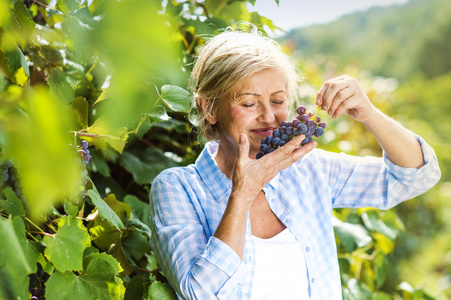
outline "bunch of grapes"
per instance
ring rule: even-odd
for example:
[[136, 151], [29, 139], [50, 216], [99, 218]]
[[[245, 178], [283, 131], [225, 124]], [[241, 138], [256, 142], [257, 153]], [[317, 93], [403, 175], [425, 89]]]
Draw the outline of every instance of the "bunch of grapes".
[[19, 174], [11, 161], [7, 160], [6, 160], [1, 163], [0, 164], [0, 172], [1, 170], [0, 179], [0, 191], [4, 188], [11, 187], [18, 197], [22, 197], [22, 192], [20, 187], [19, 178]]
[[87, 165], [91, 162], [92, 158], [88, 149], [89, 145], [89, 144], [86, 140], [82, 140], [77, 148], [80, 148], [77, 151], [82, 161], [81, 160], [81, 164], [82, 174], [84, 179], [81, 185], [84, 186], [89, 182], [88, 173], [87, 168], [86, 170]]
[[278, 148], [284, 146], [285, 144], [296, 136], [304, 134], [306, 138], [302, 141], [301, 146], [309, 142], [313, 141], [313, 136], [318, 137], [323, 135], [326, 125], [317, 115], [321, 107], [316, 107], [316, 113], [306, 112], [306, 109], [303, 105], [296, 108], [298, 115], [292, 122], [283, 122], [280, 124], [280, 128], [273, 131], [272, 135], [262, 139], [261, 143], [260, 152], [256, 156], [257, 160], [267, 154], [273, 152]]
[[92, 158], [89, 153], [90, 153], [88, 149], [89, 145], [89, 144], [86, 140], [82, 140], [80, 143], [79, 148], [80, 148], [77, 152], [80, 156], [85, 162], [87, 165], [92, 159]]
[[45, 296], [45, 284], [48, 279], [49, 279], [50, 275], [46, 272], [43, 270], [42, 266], [38, 261], [37, 266], [37, 272], [29, 275], [30, 281], [29, 286], [29, 290], [31, 294], [31, 300], [38, 300], [46, 299]]

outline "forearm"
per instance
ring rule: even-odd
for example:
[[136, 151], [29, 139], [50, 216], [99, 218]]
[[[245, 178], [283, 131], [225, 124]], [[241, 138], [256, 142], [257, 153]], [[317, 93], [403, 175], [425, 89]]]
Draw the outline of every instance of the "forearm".
[[409, 168], [419, 168], [425, 164], [423, 157], [423, 153], [420, 144], [417, 140], [412, 132], [405, 128], [397, 122], [387, 116], [377, 109], [376, 108], [371, 117], [363, 123], [374, 135], [383, 149], [388, 158], [394, 163], [399, 166]]
[[214, 236], [222, 241], [235, 251], [240, 258], [243, 259], [245, 237], [246, 235], [247, 219], [249, 211], [249, 204], [243, 202], [240, 195], [232, 192], [232, 193], [228, 201], [228, 204], [220, 222], [214, 234]]

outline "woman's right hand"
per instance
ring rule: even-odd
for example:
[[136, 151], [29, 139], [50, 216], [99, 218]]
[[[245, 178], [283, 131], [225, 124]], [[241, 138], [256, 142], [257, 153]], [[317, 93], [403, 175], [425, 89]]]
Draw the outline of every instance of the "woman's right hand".
[[249, 149], [250, 147], [248, 138], [245, 134], [241, 134], [238, 147], [238, 153], [235, 162], [232, 178], [232, 193], [237, 193], [241, 196], [239, 198], [250, 206], [257, 195], [279, 172], [293, 164], [317, 146], [316, 142], [310, 142], [302, 146], [299, 146], [305, 137], [303, 134], [295, 137], [285, 145], [259, 159], [255, 159], [249, 158]]

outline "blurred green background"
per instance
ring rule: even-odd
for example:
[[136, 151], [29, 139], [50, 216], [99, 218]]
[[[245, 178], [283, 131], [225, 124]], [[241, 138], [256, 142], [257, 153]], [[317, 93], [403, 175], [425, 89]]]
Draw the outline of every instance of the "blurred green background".
[[[91, 1], [67, 0], [40, 1], [0, 0], [0, 153], [1, 157], [0, 230], [5, 247], [0, 248], [0, 299], [29, 299], [28, 276], [37, 272], [37, 261], [51, 276], [46, 285], [46, 299], [93, 297], [104, 299], [175, 299], [149, 247], [148, 194], [153, 178], [165, 168], [193, 163], [202, 148], [203, 138], [198, 139], [190, 112], [192, 97], [186, 87], [196, 50], [210, 37], [230, 26], [246, 27], [242, 21], [254, 23], [264, 34], [275, 35], [304, 77], [299, 92], [303, 104], [313, 107], [315, 94], [325, 80], [345, 73], [358, 78], [377, 107], [426, 139], [437, 152], [442, 172], [441, 181], [427, 193], [385, 212], [372, 209], [336, 209], [336, 232], [344, 299], [451, 299], [451, 140], [451, 101], [451, 2], [447, 0], [411, 0], [403, 5], [374, 8], [345, 16], [331, 23], [284, 31], [275, 22], [251, 10], [254, 1], [176, 1], [140, 0], [118, 1], [96, 0]], [[317, 140], [321, 148], [361, 155], [380, 155], [381, 151], [375, 139], [363, 126], [346, 117], [335, 120], [322, 116], [328, 125], [325, 135]], [[87, 166], [88, 175], [76, 154], [81, 139], [87, 139], [92, 160]], [[80, 282], [94, 283], [93, 264], [103, 265], [110, 288]], [[68, 265], [53, 253], [71, 248]], [[48, 236], [61, 236], [60, 244], [50, 243]], [[83, 245], [75, 250], [72, 244]]]

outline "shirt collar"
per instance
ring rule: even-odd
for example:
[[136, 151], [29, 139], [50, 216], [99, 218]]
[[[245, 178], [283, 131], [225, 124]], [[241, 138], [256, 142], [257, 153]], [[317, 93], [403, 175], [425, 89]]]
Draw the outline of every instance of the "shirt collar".
[[[205, 146], [195, 163], [195, 166], [202, 180], [211, 193], [218, 202], [220, 200], [229, 193], [232, 187], [232, 182], [220, 169], [213, 157], [213, 154], [217, 151], [218, 147], [217, 142], [208, 142]], [[280, 173], [272, 179], [264, 189], [266, 191], [269, 186], [278, 191], [279, 183]]]

